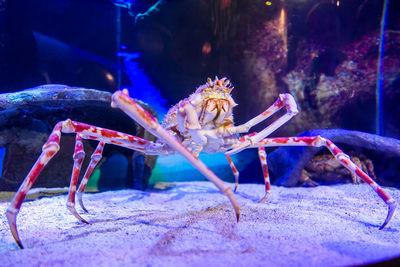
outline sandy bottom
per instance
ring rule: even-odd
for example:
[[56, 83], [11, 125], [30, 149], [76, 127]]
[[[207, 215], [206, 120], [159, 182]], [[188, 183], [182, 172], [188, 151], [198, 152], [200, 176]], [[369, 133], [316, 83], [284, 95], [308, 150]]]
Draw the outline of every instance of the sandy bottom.
[[[209, 182], [158, 183], [152, 191], [125, 190], [84, 194], [84, 202], [90, 214], [84, 214], [77, 204], [77, 210], [90, 224], [82, 224], [66, 210], [66, 195], [50, 197], [23, 203], [17, 222], [25, 249], [20, 251], [10, 234], [4, 213], [9, 203], [0, 203], [1, 220], [0, 233], [0, 266], [121, 266], [125, 265], [158, 266], [341, 266], [366, 264], [400, 257], [400, 215], [398, 210], [385, 230], [377, 230], [386, 217], [387, 208], [383, 202], [368, 185], [354, 185], [322, 186], [314, 188], [293, 188], [273, 187], [273, 195], [267, 203], [258, 204], [264, 193], [264, 186], [255, 184], [241, 184], [236, 196], [242, 210], [240, 222], [236, 223], [234, 213], [229, 201]], [[388, 192], [399, 202], [400, 190], [388, 188]]]

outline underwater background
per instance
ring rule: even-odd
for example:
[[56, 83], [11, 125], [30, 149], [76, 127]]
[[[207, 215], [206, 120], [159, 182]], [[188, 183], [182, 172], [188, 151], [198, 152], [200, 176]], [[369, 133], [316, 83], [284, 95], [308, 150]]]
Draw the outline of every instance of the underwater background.
[[[316, 129], [342, 129], [359, 131], [396, 139], [400, 138], [400, 18], [400, 1], [376, 0], [278, 0], [274, 1], [218, 0], [161, 0], [157, 1], [131, 0], [36, 0], [2, 0], [0, 4], [0, 93], [10, 93], [47, 84], [58, 84], [95, 89], [111, 93], [121, 88], [128, 88], [132, 96], [148, 104], [156, 112], [160, 122], [170, 107], [190, 94], [209, 77], [228, 77], [235, 87], [232, 93], [238, 105], [234, 111], [236, 124], [243, 123], [263, 111], [275, 101], [279, 93], [289, 92], [295, 96], [301, 112], [272, 136], [295, 136], [303, 132]], [[343, 145], [348, 151], [375, 162], [375, 171], [385, 185], [400, 184], [395, 176], [399, 155], [364, 148], [359, 144]], [[200, 173], [192, 173], [192, 167], [178, 156], [158, 158], [149, 183], [167, 180], [204, 180]], [[245, 151], [235, 157], [243, 182], [262, 182], [261, 168], [251, 163], [257, 160], [256, 152]], [[231, 182], [233, 177], [223, 154], [211, 155], [201, 154], [200, 158], [219, 176]], [[128, 171], [130, 158], [110, 151], [108, 157], [113, 173], [122, 173], [122, 181]], [[0, 151], [4, 160], [8, 144], [5, 140]], [[11, 126], [2, 124], [2, 137]], [[95, 120], [99, 121], [105, 115], [100, 112]], [[124, 181], [114, 187], [126, 186]], [[82, 115], [81, 120], [93, 120]], [[253, 129], [259, 132], [265, 125]], [[99, 169], [95, 174], [100, 178]]]
[[[400, 218], [395, 209], [400, 197], [400, 0], [44, 0], [0, 0], [0, 226], [0, 266], [72, 265], [128, 266], [347, 266], [373, 264], [400, 266]], [[233, 110], [236, 126], [244, 123], [263, 112], [274, 103], [280, 94], [289, 93], [294, 96], [300, 112], [271, 135], [279, 144], [285, 144], [290, 136], [321, 136], [334, 142], [359, 168], [352, 165], [339, 149], [326, 141], [335, 155], [354, 170], [353, 175], [339, 163], [325, 147], [279, 147], [266, 149], [268, 165], [255, 149], [247, 149], [231, 157], [240, 174], [239, 185], [235, 187], [235, 177], [223, 153], [210, 154], [200, 153], [199, 159], [225, 182], [220, 191], [180, 155], [156, 156], [107, 144], [86, 188], [89, 193], [83, 195], [87, 212], [76, 184], [90, 164], [91, 157], [99, 159], [99, 141], [83, 140], [84, 160], [75, 134], [63, 133], [58, 153], [46, 166], [43, 162], [57, 145], [50, 144], [38, 160], [44, 144], [57, 123], [67, 119], [114, 130], [154, 142], [157, 138], [118, 109], [110, 107], [111, 94], [125, 87], [142, 107], [161, 122], [170, 108], [207, 82], [207, 78], [226, 77], [233, 83], [232, 97], [238, 105]], [[259, 132], [283, 114], [279, 112], [250, 130]], [[82, 164], [81, 176], [77, 178], [77, 169], [75, 163]], [[100, 130], [103, 135], [116, 136], [115, 132]], [[269, 171], [272, 186], [263, 181]], [[305, 137], [304, 143], [311, 144], [315, 139]], [[56, 130], [50, 139], [57, 140]], [[27, 192], [39, 172], [32, 189]], [[65, 209], [65, 201], [73, 216]]]

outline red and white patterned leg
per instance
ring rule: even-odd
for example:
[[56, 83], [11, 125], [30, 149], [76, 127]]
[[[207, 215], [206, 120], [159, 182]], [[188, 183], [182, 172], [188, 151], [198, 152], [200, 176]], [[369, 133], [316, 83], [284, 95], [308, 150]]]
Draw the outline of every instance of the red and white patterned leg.
[[325, 146], [343, 166], [359, 177], [365, 182], [371, 186], [373, 190], [377, 193], [388, 206], [388, 213], [386, 218], [380, 229], [383, 229], [389, 222], [393, 215], [397, 205], [394, 199], [383, 189], [370, 177], [358, 167], [355, 163], [350, 160], [350, 157], [341, 151], [334, 143], [327, 139], [320, 136], [311, 136], [307, 137], [289, 137], [267, 138], [262, 140], [256, 144], [249, 147], [264, 147], [287, 146], [311, 146], [318, 147]]
[[[75, 146], [74, 161], [74, 170], [73, 168], [71, 187], [68, 198], [68, 207], [76, 217], [83, 221], [73, 208], [74, 204], [74, 198], [76, 187], [81, 161], [83, 157], [83, 148], [81, 144], [81, 138], [87, 139], [96, 140], [106, 143], [109, 143], [150, 154], [168, 154], [169, 150], [162, 145], [145, 140], [131, 135], [78, 122], [72, 121], [68, 119], [57, 123], [47, 141], [42, 148], [42, 152], [13, 198], [6, 213], [12, 235], [20, 248], [23, 248], [22, 244], [19, 237], [16, 224], [16, 218], [22, 203], [25, 198], [27, 193], [38, 176], [49, 161], [59, 149], [61, 133], [77, 133], [77, 142]], [[71, 210], [71, 205], [73, 209]]]
[[265, 195], [260, 201], [260, 203], [264, 203], [269, 197], [271, 194], [271, 187], [268, 169], [267, 161], [267, 157], [266, 152], [264, 147], [259, 147], [258, 149], [258, 153], [261, 165], [264, 178], [265, 186]]
[[124, 133], [91, 125], [79, 122], [68, 120], [62, 121], [62, 133], [78, 133], [82, 135], [83, 139], [87, 139], [101, 141], [105, 143], [116, 145], [130, 149], [138, 151], [143, 152], [149, 155], [168, 155], [169, 153], [163, 145], [156, 143], [134, 136]]
[[93, 171], [102, 157], [102, 154], [105, 143], [100, 141], [97, 147], [91, 157], [91, 160], [88, 166], [80, 184], [77, 194], [78, 201], [82, 209], [87, 213], [88, 211], [83, 204], [82, 197], [83, 194], [88, 181]]
[[180, 142], [158, 123], [158, 121], [132, 99], [129, 96], [127, 90], [115, 92], [112, 96], [112, 107], [118, 107], [152, 134], [161, 139], [177, 152], [181, 154], [184, 157], [197, 169], [209, 180], [215, 184], [223, 194], [227, 195], [235, 211], [237, 220], [239, 220], [240, 214], [239, 207], [233, 192], [232, 189], [228, 186], [219, 178], [201, 161], [195, 156]]
[[260, 123], [284, 107], [286, 108], [287, 112], [261, 131], [257, 133], [248, 134], [243, 141], [236, 143], [230, 150], [225, 153], [229, 155], [235, 154], [249, 147], [253, 144], [255, 144], [272, 133], [288, 121], [294, 116], [298, 113], [297, 105], [292, 95], [288, 94], [280, 94], [279, 97], [275, 103], [265, 111], [249, 121], [242, 125], [234, 127], [229, 131], [233, 133], [243, 133], [248, 132], [249, 129], [255, 125]]
[[388, 213], [386, 218], [384, 222], [379, 229], [383, 229], [389, 222], [393, 215], [397, 205], [393, 198], [369, 176], [363, 171], [353, 162], [351, 161], [349, 156], [343, 153], [334, 143], [329, 140], [325, 139], [327, 147], [335, 157], [341, 164], [359, 177], [365, 182], [371, 186], [384, 201], [388, 206]]
[[235, 186], [234, 191], [235, 193], [238, 187], [239, 179], [239, 173], [234, 164], [230, 156], [229, 155], [225, 155], [228, 161], [232, 171], [235, 178]]
[[75, 208], [75, 196], [77, 184], [82, 164], [85, 157], [85, 153], [83, 149], [82, 136], [79, 134], [77, 134], [76, 137], [75, 147], [73, 157], [74, 162], [72, 171], [70, 184], [67, 205], [67, 207], [76, 218], [82, 222], [88, 224], [88, 222], [81, 217], [77, 212]]
[[42, 152], [18, 190], [14, 196], [11, 202], [9, 207], [6, 212], [6, 217], [7, 217], [11, 232], [18, 246], [19, 246], [22, 250], [23, 246], [19, 237], [16, 224], [16, 218], [19, 211], [22, 203], [25, 198], [27, 193], [38, 176], [43, 169], [52, 157], [58, 152], [61, 133], [62, 127], [62, 122], [57, 123], [49, 137], [48, 141], [44, 144], [42, 148]]

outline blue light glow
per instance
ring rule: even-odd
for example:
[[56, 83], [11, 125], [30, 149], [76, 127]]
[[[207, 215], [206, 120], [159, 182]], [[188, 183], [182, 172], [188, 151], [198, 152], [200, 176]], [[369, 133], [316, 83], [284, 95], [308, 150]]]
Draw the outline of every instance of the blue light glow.
[[168, 110], [167, 106], [167, 100], [162, 97], [160, 91], [152, 85], [150, 81], [145, 74], [142, 69], [139, 68], [139, 63], [133, 60], [139, 57], [141, 55], [138, 53], [121, 53], [120, 56], [124, 57], [124, 71], [129, 77], [131, 85], [127, 86], [122, 86], [122, 88], [127, 88], [131, 97], [138, 99], [144, 102], [149, 105], [157, 112], [158, 118], [160, 120], [164, 117]]
[[376, 98], [376, 134], [381, 135], [383, 134], [382, 131], [383, 116], [382, 111], [382, 86], [384, 81], [383, 72], [383, 51], [384, 45], [387, 10], [387, 7], [389, 3], [389, 0], [385, 0], [383, 4], [383, 8], [381, 20], [380, 37], [379, 49], [377, 69], [377, 75]]
[[[171, 155], [167, 157], [162, 156], [158, 157], [156, 165], [152, 172], [149, 183], [151, 184], [155, 184], [159, 182], [170, 182], [193, 181], [203, 181], [207, 179], [189, 163], [183, 156], [177, 154], [175, 155]], [[199, 158], [203, 163], [207, 165], [218, 177], [229, 182], [234, 182], [234, 177], [230, 168], [227, 160], [223, 153], [212, 154], [200, 153]]]

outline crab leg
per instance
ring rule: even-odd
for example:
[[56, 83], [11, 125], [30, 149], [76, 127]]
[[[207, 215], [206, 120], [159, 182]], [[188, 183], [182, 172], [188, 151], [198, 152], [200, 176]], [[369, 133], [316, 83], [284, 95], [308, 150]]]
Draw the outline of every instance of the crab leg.
[[258, 153], [262, 169], [264, 178], [265, 188], [265, 195], [260, 201], [260, 203], [264, 203], [269, 197], [271, 194], [271, 187], [268, 169], [267, 161], [267, 157], [266, 152], [264, 147], [259, 147], [258, 149]]
[[235, 193], [238, 187], [239, 179], [239, 173], [234, 164], [230, 156], [229, 155], [225, 155], [228, 161], [234, 175], [235, 179], [235, 186], [234, 191]]
[[[263, 203], [268, 199], [271, 194], [271, 187], [269, 175], [268, 170], [266, 155], [265, 148], [263, 147], [259, 147], [258, 149], [258, 153], [263, 173], [265, 186], [265, 196], [258, 202]], [[234, 164], [230, 156], [226, 155], [225, 155], [228, 160], [229, 163], [233, 173], [235, 177], [235, 187], [234, 191], [235, 193], [238, 187], [239, 177], [239, 173]]]
[[98, 163], [102, 157], [102, 154], [105, 143], [100, 141], [97, 147], [91, 157], [91, 160], [88, 166], [80, 184], [77, 194], [78, 201], [82, 209], [86, 212], [88, 212], [84, 205], [83, 206], [82, 195], [83, 194], [88, 181], [93, 171]]
[[75, 196], [78, 179], [82, 164], [85, 157], [85, 153], [83, 149], [82, 138], [81, 134], [77, 134], [76, 139], [75, 148], [73, 156], [74, 161], [72, 174], [71, 175], [71, 180], [69, 190], [67, 205], [67, 207], [76, 218], [82, 222], [88, 224], [88, 222], [79, 215], [75, 209]]
[[288, 94], [280, 94], [278, 100], [270, 107], [262, 113], [257, 116], [246, 123], [242, 125], [234, 127], [230, 131], [234, 133], [241, 133], [248, 132], [249, 129], [255, 125], [263, 121], [284, 107], [287, 109], [287, 113], [280, 117], [272, 123], [267, 127], [258, 133], [254, 135], [248, 136], [244, 142], [239, 142], [230, 150], [226, 152], [227, 155], [231, 155], [239, 152], [253, 144], [257, 143], [280, 127], [288, 121], [294, 116], [298, 113], [297, 105], [292, 95]]
[[10, 205], [6, 212], [6, 217], [7, 217], [11, 232], [17, 244], [20, 248], [24, 248], [22, 244], [19, 237], [16, 224], [16, 218], [19, 211], [22, 203], [25, 198], [27, 193], [38, 176], [44, 167], [54, 155], [58, 152], [61, 133], [62, 127], [62, 122], [57, 123], [49, 137], [48, 141], [44, 144], [42, 148], [42, 152], [30, 171], [11, 201]]
[[359, 177], [365, 182], [371, 186], [372, 188], [379, 196], [388, 206], [388, 213], [386, 218], [383, 224], [379, 229], [383, 229], [389, 222], [393, 215], [395, 211], [397, 204], [393, 198], [369, 176], [353, 162], [351, 161], [349, 156], [344, 153], [334, 143], [327, 139], [320, 136], [313, 136], [309, 137], [290, 137], [268, 138], [262, 140], [254, 145], [250, 146], [250, 148], [254, 147], [264, 147], [287, 146], [309, 146], [320, 147], [325, 146], [341, 164], [345, 167], [351, 172]]
[[78, 219], [85, 222], [76, 212], [74, 208], [74, 201], [73, 196], [75, 195], [77, 180], [84, 155], [83, 148], [81, 141], [83, 139], [99, 140], [100, 142], [113, 144], [135, 150], [144, 152], [148, 154], [165, 154], [169, 152], [161, 145], [131, 135], [78, 122], [72, 121], [68, 119], [57, 123], [50, 135], [48, 141], [42, 146], [42, 152], [18, 190], [14, 196], [6, 213], [11, 232], [18, 246], [24, 248], [19, 237], [16, 224], [16, 219], [22, 203], [25, 198], [27, 193], [38, 176], [46, 165], [54, 155], [58, 152], [61, 135], [61, 133], [77, 133], [74, 156], [74, 165], [71, 177], [71, 184], [69, 193], [67, 206]]
[[[264, 203], [269, 197], [271, 194], [271, 187], [267, 164], [265, 148], [263, 147], [259, 147], [258, 149], [258, 153], [263, 173], [265, 185], [265, 195], [260, 201], [260, 203]], [[234, 192], [236, 192], [238, 187], [239, 179], [239, 173], [232, 160], [230, 156], [229, 155], [225, 155], [228, 160], [230, 166], [234, 175], [235, 179], [235, 185]]]
[[118, 107], [151, 133], [165, 142], [183, 156], [209, 180], [215, 184], [219, 189], [222, 192], [228, 197], [234, 208], [237, 220], [239, 220], [240, 214], [239, 207], [231, 188], [228, 186], [219, 178], [202, 162], [195, 156], [173, 136], [158, 123], [157, 120], [132, 99], [128, 95], [128, 90], [114, 92], [112, 99], [112, 107]]

